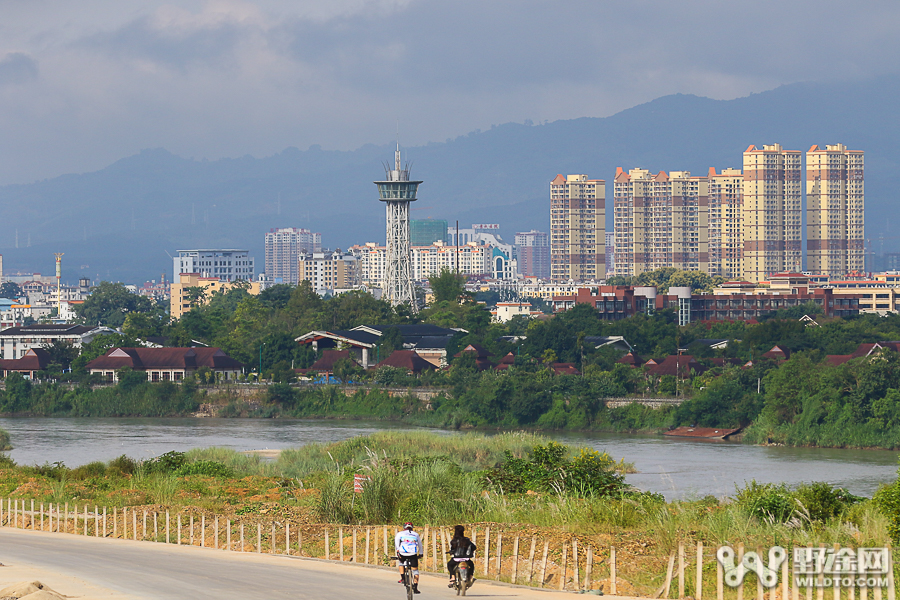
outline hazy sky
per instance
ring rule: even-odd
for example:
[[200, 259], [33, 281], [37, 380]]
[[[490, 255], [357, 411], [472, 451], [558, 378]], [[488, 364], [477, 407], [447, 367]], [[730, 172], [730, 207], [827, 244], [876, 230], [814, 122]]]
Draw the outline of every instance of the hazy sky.
[[680, 92], [728, 99], [798, 81], [863, 78], [900, 71], [900, 3], [894, 1], [758, 0], [737, 3], [718, 0], [577, 0], [558, 2], [531, 0], [270, 0], [246, 1], [63, 0], [0, 0], [0, 184], [31, 181], [64, 173], [94, 170], [146, 147], [163, 147], [182, 156], [201, 158], [272, 154], [289, 146], [351, 149], [366, 143], [386, 143], [394, 137], [399, 118], [402, 143], [408, 146], [437, 141], [509, 121], [540, 121], [607, 115], [665, 94]]

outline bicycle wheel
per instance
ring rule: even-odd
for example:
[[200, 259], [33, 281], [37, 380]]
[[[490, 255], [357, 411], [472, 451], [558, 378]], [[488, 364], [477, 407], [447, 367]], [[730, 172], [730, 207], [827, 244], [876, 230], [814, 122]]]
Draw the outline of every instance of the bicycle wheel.
[[413, 578], [410, 567], [406, 567], [404, 571], [404, 579], [406, 586], [407, 596], [407, 600], [413, 600], [414, 593], [413, 590]]

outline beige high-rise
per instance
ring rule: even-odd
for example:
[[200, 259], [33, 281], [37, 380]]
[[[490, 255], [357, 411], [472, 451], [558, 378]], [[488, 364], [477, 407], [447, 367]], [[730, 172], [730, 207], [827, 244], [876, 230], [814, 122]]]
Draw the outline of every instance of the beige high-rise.
[[606, 279], [605, 252], [605, 180], [589, 180], [585, 174], [558, 175], [550, 183], [550, 273], [552, 282], [565, 282], [569, 280], [580, 282]]
[[780, 144], [764, 145], [761, 150], [751, 144], [743, 154], [743, 171], [744, 175], [742, 223], [744, 241], [743, 252], [743, 277], [752, 282], [762, 281], [772, 274], [790, 272], [799, 272], [802, 268], [801, 231], [801, 151], [785, 151]]
[[743, 188], [744, 177], [741, 170], [729, 168], [717, 174], [715, 168], [710, 167], [708, 175], [709, 221], [709, 274], [713, 276], [722, 276], [727, 280], [740, 279], [743, 275], [743, 266], [742, 262], [743, 250], [742, 222]]
[[839, 277], [854, 271], [864, 272], [864, 152], [847, 150], [845, 144], [826, 145], [824, 150], [814, 144], [806, 154], [807, 216], [807, 267], [812, 274]]
[[688, 171], [672, 171], [668, 174], [662, 171], [655, 175], [644, 169], [632, 169], [627, 173], [618, 167], [614, 184], [615, 270], [616, 275], [632, 276], [666, 267], [684, 270], [707, 272], [709, 267], [708, 242], [708, 178], [692, 177]]

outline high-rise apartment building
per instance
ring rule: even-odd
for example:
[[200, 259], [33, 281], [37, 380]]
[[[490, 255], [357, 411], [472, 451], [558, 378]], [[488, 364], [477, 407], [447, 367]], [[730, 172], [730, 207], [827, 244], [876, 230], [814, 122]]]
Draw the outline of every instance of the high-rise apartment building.
[[617, 168], [614, 187], [615, 271], [617, 275], [632, 276], [666, 267], [703, 272], [708, 272], [708, 178], [694, 177], [687, 171], [672, 171], [668, 174], [662, 171], [655, 175], [644, 169], [632, 169], [627, 173], [621, 168]]
[[806, 154], [807, 269], [813, 274], [838, 277], [854, 271], [865, 271], [864, 236], [864, 152], [848, 150], [844, 144], [828, 145], [823, 150], [814, 144]]
[[520, 232], [515, 234], [515, 242], [519, 268], [521, 273], [526, 276], [530, 276], [545, 280], [550, 278], [550, 253], [549, 238], [547, 233], [534, 230], [527, 232]]
[[[470, 242], [461, 246], [449, 246], [439, 243], [428, 246], [412, 246], [410, 265], [412, 278], [416, 281], [423, 281], [445, 269], [465, 275], [492, 275], [492, 261], [495, 248], [489, 245]], [[388, 258], [388, 249], [372, 242], [364, 245], [354, 245], [347, 251], [358, 259], [359, 271], [361, 282], [371, 286], [382, 287], [387, 280]]]
[[743, 254], [742, 222], [743, 188], [744, 177], [740, 169], [724, 168], [721, 173], [716, 173], [716, 168], [710, 167], [708, 176], [709, 231], [708, 235], [709, 251], [709, 276], [723, 276], [726, 280], [741, 279], [743, 274], [742, 258]]
[[586, 175], [580, 174], [564, 176], [560, 174], [550, 184], [550, 277], [553, 282], [603, 280], [606, 276], [605, 253], [605, 180], [589, 180]]
[[743, 278], [753, 282], [763, 281], [771, 274], [802, 271], [801, 228], [801, 152], [784, 150], [780, 144], [764, 145], [761, 150], [751, 144], [743, 154], [743, 170], [744, 174], [742, 220], [743, 244]]
[[195, 250], [178, 250], [178, 256], [173, 258], [174, 265], [173, 282], [179, 282], [181, 273], [190, 273], [197, 274], [205, 278], [217, 278], [222, 281], [252, 280], [254, 276], [254, 259], [248, 255], [248, 250], [230, 249], [197, 249]]
[[307, 229], [295, 228], [279, 228], [271, 230], [265, 234], [265, 274], [269, 280], [295, 285], [300, 281], [298, 269], [298, 258], [301, 253], [321, 252], [321, 233], [313, 232]]
[[302, 281], [309, 281], [316, 292], [352, 288], [360, 284], [358, 259], [349, 253], [333, 252], [317, 252], [307, 253], [300, 253], [298, 261], [299, 276]]
[[448, 243], [448, 222], [444, 220], [427, 219], [417, 220], [410, 220], [410, 242], [411, 246], [427, 246], [437, 242]]

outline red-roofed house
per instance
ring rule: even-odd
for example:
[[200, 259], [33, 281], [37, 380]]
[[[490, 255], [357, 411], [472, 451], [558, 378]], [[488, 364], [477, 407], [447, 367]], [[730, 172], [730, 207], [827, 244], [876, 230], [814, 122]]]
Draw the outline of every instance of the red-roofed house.
[[501, 371], [506, 370], [515, 365], [515, 355], [511, 352], [502, 358], [496, 366], [494, 370]]
[[649, 373], [657, 376], [672, 375], [676, 375], [680, 377], [686, 377], [690, 376], [692, 370], [698, 374], [708, 370], [691, 355], [670, 355], [656, 365], [649, 368]]
[[493, 356], [488, 350], [478, 344], [469, 344], [454, 356], [457, 358], [463, 355], [463, 353], [474, 353], [476, 357], [476, 365], [480, 371], [493, 368], [493, 365], [489, 359], [490, 356]]
[[21, 358], [13, 359], [0, 360], [0, 377], [6, 378], [10, 373], [17, 372], [22, 374], [27, 378], [34, 379], [38, 372], [45, 370], [50, 361], [50, 356], [48, 352], [41, 348], [31, 348]]
[[124, 367], [128, 367], [136, 371], [147, 371], [149, 381], [179, 381], [192, 374], [202, 367], [206, 367], [226, 380], [236, 379], [243, 369], [243, 364], [225, 354], [220, 348], [112, 348], [103, 355], [89, 362], [85, 368], [92, 374], [100, 374], [108, 381], [113, 382], [117, 381], [116, 371]]
[[550, 366], [551, 370], [557, 375], [581, 375], [580, 371], [577, 369], [573, 363], [552, 363]]
[[790, 349], [784, 346], [776, 345], [767, 352], [762, 355], [762, 357], [778, 361], [781, 361], [789, 359], [791, 353]]
[[631, 352], [629, 352], [615, 362], [628, 365], [632, 367], [639, 367], [644, 363], [643, 359], [639, 356]]
[[375, 369], [385, 366], [404, 369], [413, 374], [418, 374], [425, 370], [433, 370], [437, 367], [420, 356], [413, 350], [395, 350], [390, 356], [376, 365]]

